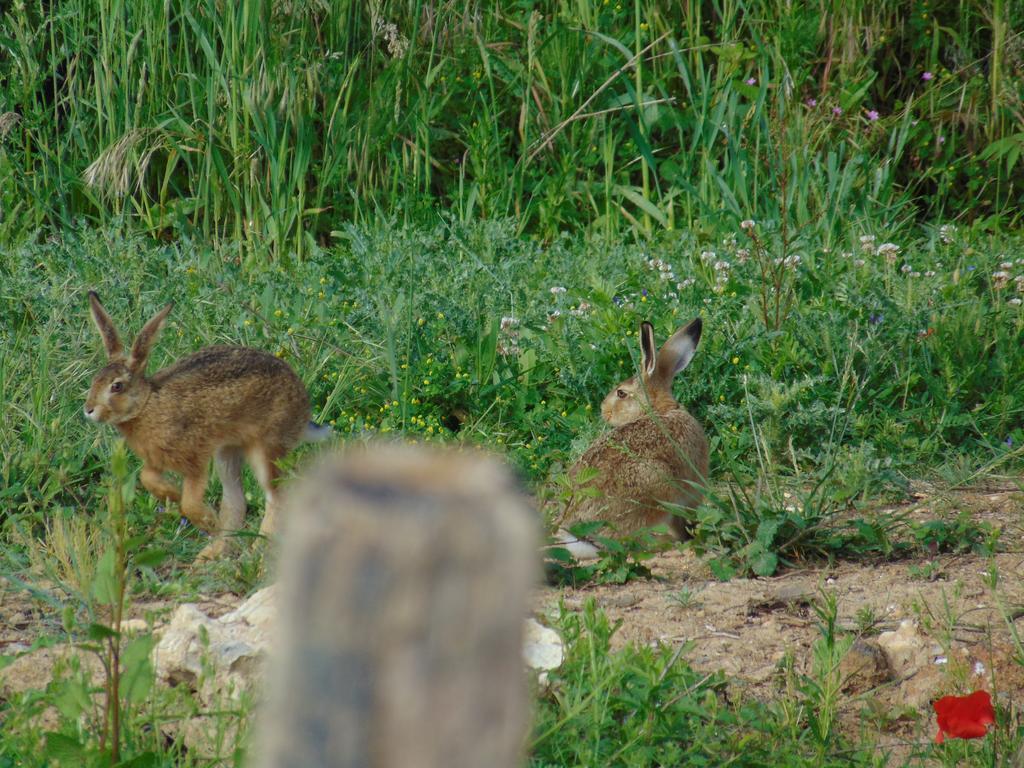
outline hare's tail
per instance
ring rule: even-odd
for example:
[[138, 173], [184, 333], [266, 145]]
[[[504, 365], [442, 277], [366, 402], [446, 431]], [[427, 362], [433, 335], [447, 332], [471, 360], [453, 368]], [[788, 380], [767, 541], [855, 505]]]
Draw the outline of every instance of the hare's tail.
[[334, 433], [330, 426], [320, 424], [310, 421], [305, 428], [300, 439], [305, 442], [320, 442], [326, 440]]
[[555, 535], [555, 540], [551, 547], [565, 548], [577, 561], [584, 561], [599, 558], [601, 550], [596, 544], [585, 538], [578, 537], [563, 529], [560, 529]]

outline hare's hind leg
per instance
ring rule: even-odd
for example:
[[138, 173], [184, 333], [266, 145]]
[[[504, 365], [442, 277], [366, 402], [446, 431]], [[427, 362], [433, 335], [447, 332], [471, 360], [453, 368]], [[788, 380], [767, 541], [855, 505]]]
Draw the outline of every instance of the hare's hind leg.
[[222, 447], [215, 453], [215, 467], [223, 488], [223, 494], [220, 507], [220, 532], [229, 534], [242, 528], [246, 511], [246, 503], [242, 479], [243, 450], [236, 447]]
[[180, 502], [181, 496], [179, 490], [171, 483], [167, 480], [161, 471], [146, 463], [142, 468], [140, 478], [143, 485], [153, 496], [162, 501], [169, 502]]
[[276, 482], [280, 472], [275, 463], [279, 456], [264, 446], [257, 446], [250, 449], [247, 453], [248, 460], [265, 494], [266, 500], [264, 516], [261, 523], [260, 530], [261, 535], [268, 536], [276, 532], [277, 499]]
[[208, 481], [207, 470], [205, 465], [200, 473], [193, 475], [185, 475], [183, 485], [181, 501], [182, 514], [195, 526], [211, 534], [218, 533], [218, 523], [217, 516], [204, 500], [204, 495]]
[[220, 508], [218, 530], [211, 542], [198, 554], [197, 560], [202, 561], [218, 559], [227, 553], [231, 543], [231, 535], [243, 527], [246, 505], [241, 473], [243, 458], [242, 449], [235, 447], [220, 447], [215, 454], [214, 461], [217, 473], [222, 485], [223, 492]]

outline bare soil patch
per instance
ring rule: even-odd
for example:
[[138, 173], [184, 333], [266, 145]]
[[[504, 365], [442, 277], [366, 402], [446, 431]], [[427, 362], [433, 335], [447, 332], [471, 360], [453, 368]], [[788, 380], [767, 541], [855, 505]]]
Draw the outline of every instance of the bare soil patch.
[[[812, 646], [821, 636], [813, 606], [825, 589], [837, 595], [840, 628], [857, 633], [859, 640], [843, 665], [844, 687], [840, 722], [844, 728], [855, 728], [866, 713], [886, 735], [882, 742], [898, 759], [912, 742], [933, 737], [932, 698], [984, 687], [1006, 704], [1024, 691], [1024, 657], [1012, 634], [1024, 639], [1024, 494], [1009, 485], [942, 492], [917, 485], [912, 503], [885, 510], [918, 520], [953, 519], [963, 511], [1002, 530], [999, 555], [961, 554], [891, 562], [845, 562], [793, 570], [772, 578], [714, 580], [704, 562], [684, 548], [668, 551], [647, 562], [656, 578], [619, 585], [546, 588], [537, 595], [535, 606], [540, 615], [556, 613], [560, 601], [570, 610], [580, 610], [587, 599], [594, 599], [611, 619], [622, 622], [613, 639], [616, 644], [691, 644], [680, 656], [697, 670], [726, 672], [743, 692], [764, 700], [779, 697], [793, 680], [786, 667], [799, 675], [811, 673]], [[991, 587], [991, 573], [999, 574], [995, 589]]]

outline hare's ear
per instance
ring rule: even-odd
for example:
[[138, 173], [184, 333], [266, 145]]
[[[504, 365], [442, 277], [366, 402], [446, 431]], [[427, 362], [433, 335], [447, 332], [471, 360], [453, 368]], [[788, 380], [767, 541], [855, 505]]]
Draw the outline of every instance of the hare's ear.
[[659, 378], [669, 381], [686, 367], [692, 359], [700, 339], [702, 328], [702, 320], [698, 317], [679, 330], [665, 342], [658, 355], [657, 364], [657, 374]]
[[117, 359], [123, 356], [123, 347], [118, 333], [111, 319], [100, 302], [98, 295], [95, 291], [89, 291], [90, 310], [92, 318], [103, 341], [109, 360]]
[[173, 302], [168, 304], [151, 318], [142, 329], [133, 344], [127, 365], [133, 373], [144, 371], [151, 349], [164, 325], [166, 318], [174, 306]]
[[645, 376], [651, 376], [655, 371], [657, 359], [653, 327], [651, 323], [647, 321], [643, 321], [640, 326], [640, 338], [642, 353], [642, 369]]

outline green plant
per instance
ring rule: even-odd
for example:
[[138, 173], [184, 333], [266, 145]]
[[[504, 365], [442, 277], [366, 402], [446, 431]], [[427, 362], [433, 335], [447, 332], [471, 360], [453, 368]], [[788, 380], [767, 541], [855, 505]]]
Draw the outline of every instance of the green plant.
[[551, 673], [547, 687], [539, 691], [530, 750], [530, 766], [583, 765], [632, 766], [738, 764], [753, 766], [785, 765], [809, 766], [872, 765], [869, 748], [849, 747], [840, 735], [832, 732], [826, 741], [818, 741], [802, 723], [791, 729], [784, 714], [772, 707], [727, 692], [720, 674], [700, 674], [689, 667], [682, 657], [688, 646], [649, 648], [628, 647], [617, 653], [609, 652], [614, 627], [589, 599], [579, 614], [562, 611], [557, 626], [566, 643], [566, 658], [561, 668]]
[[651, 570], [642, 563], [651, 558], [655, 543], [651, 530], [643, 530], [627, 536], [612, 537], [601, 535], [600, 531], [607, 526], [604, 522], [597, 521], [576, 524], [569, 527], [569, 532], [579, 538], [591, 541], [600, 548], [596, 559], [580, 562], [574, 559], [569, 551], [563, 547], [551, 546], [544, 551], [548, 559], [547, 573], [550, 580], [557, 584], [577, 586], [587, 582], [621, 584], [635, 578], [652, 578]]

